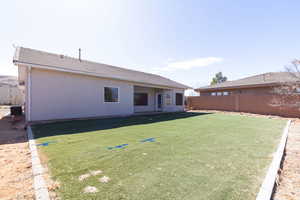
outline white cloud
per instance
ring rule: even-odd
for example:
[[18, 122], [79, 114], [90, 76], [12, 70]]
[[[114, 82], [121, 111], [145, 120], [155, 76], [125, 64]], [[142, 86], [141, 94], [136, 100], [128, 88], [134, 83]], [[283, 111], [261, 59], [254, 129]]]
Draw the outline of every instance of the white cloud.
[[156, 70], [161, 71], [167, 71], [184, 70], [188, 70], [192, 68], [201, 67], [202, 67], [214, 64], [219, 63], [223, 61], [223, 58], [217, 57], [204, 57], [202, 58], [197, 58], [189, 60], [180, 61], [176, 62], [169, 62], [166, 67], [156, 68]]

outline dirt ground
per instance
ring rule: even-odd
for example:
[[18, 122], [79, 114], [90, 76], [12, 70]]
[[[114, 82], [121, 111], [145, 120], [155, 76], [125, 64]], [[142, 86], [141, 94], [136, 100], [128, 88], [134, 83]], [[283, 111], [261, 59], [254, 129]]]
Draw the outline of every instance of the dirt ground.
[[281, 173], [279, 177], [279, 180], [273, 200], [300, 200], [300, 120], [292, 122], [289, 132], [288, 139], [286, 147], [286, 152]]
[[31, 161], [31, 157], [28, 145], [26, 133], [24, 129], [24, 120], [14, 123], [10, 117], [2, 117], [8, 110], [4, 109], [0, 109], [0, 200], [11, 200], [34, 199], [34, 195], [32, 174]]

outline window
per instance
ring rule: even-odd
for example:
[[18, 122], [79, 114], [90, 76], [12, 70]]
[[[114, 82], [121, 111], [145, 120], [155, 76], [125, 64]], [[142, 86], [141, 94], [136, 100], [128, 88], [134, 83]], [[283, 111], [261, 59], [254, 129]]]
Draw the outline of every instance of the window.
[[222, 96], [222, 92], [217, 92], [217, 96]]
[[108, 87], [104, 87], [104, 102], [119, 102], [119, 89], [117, 88]]
[[229, 95], [229, 92], [225, 91], [223, 93], [224, 97], [225, 96]]
[[171, 105], [172, 103], [171, 95], [170, 94], [166, 94], [165, 97], [165, 101], [166, 105]]
[[212, 96], [216, 96], [216, 92], [212, 92], [211, 95]]
[[146, 93], [134, 93], [134, 105], [137, 106], [147, 106], [148, 104], [148, 94]]
[[176, 93], [176, 105], [183, 105], [183, 94], [181, 93]]

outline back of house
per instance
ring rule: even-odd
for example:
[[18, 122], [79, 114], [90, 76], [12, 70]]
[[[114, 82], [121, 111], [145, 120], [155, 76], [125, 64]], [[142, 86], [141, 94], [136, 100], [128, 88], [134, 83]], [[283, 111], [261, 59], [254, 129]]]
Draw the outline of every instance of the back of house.
[[62, 55], [49, 53], [22, 47], [17, 47], [13, 62], [18, 66], [19, 80], [19, 84], [24, 87], [25, 99], [25, 113], [27, 121], [32, 121], [79, 118], [117, 116], [131, 115], [135, 113], [152, 112], [172, 112], [184, 110], [184, 90], [189, 87], [161, 76], [98, 63], [77, 59]]

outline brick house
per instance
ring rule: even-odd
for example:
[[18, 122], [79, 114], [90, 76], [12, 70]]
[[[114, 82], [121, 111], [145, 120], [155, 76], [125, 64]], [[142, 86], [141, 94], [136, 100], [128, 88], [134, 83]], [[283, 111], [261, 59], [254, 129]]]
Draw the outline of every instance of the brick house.
[[280, 87], [283, 83], [294, 82], [298, 79], [289, 72], [269, 72], [271, 73], [266, 73], [258, 75], [248, 77], [232, 81], [228, 81], [218, 84], [208, 86], [195, 89], [196, 92], [199, 92], [201, 96], [220, 96], [234, 94], [271, 94], [275, 92], [275, 88]]
[[293, 89], [292, 94], [282, 94], [282, 92], [278, 93], [283, 86], [284, 85], [299, 84], [299, 78], [288, 72], [272, 72], [248, 77], [232, 81], [228, 81], [218, 84], [202, 87], [194, 90], [200, 94], [196, 97], [188, 97], [188, 106], [194, 109], [207, 109], [220, 110], [244, 112], [287, 116], [296, 117], [300, 117], [300, 88]]

